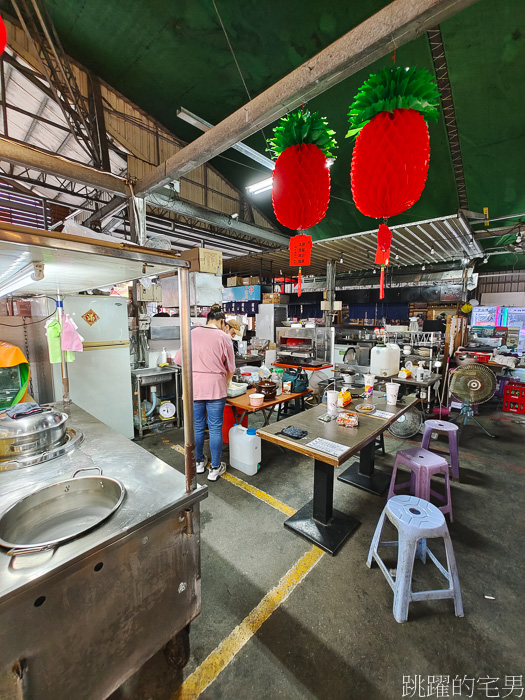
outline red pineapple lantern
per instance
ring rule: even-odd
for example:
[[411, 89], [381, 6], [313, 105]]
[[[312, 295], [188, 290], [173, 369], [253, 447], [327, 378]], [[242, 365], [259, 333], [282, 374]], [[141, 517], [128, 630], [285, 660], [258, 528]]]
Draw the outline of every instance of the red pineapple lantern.
[[5, 25], [1, 17], [0, 18], [0, 55], [3, 53], [6, 47], [7, 43], [7, 33]]
[[325, 118], [313, 113], [301, 111], [284, 116], [274, 130], [274, 137], [268, 141], [270, 151], [277, 157], [272, 179], [272, 203], [277, 220], [283, 225], [293, 230], [302, 230], [311, 228], [324, 218], [329, 204], [330, 188], [330, 177], [328, 157], [333, 158], [331, 151], [336, 145], [333, 136], [335, 132], [329, 129]]
[[351, 165], [351, 184], [353, 199], [358, 210], [366, 216], [384, 220], [378, 232], [378, 245], [375, 262], [381, 265], [380, 298], [384, 298], [384, 268], [389, 262], [391, 233], [386, 224], [388, 217], [395, 216], [410, 208], [420, 197], [426, 182], [430, 157], [429, 136], [426, 119], [437, 120], [439, 95], [436, 83], [427, 71], [396, 67], [370, 76], [360, 89], [350, 109], [350, 129], [346, 137], [357, 135]]

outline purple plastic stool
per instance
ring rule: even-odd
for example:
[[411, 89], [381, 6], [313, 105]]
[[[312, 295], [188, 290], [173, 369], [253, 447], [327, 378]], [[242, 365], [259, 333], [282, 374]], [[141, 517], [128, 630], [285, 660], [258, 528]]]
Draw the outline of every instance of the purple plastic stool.
[[[444, 456], [447, 455], [450, 457], [450, 465], [453, 480], [460, 481], [459, 470], [459, 456], [458, 425], [446, 421], [429, 419], [424, 422], [424, 432], [422, 442], [422, 448]], [[432, 433], [447, 435], [449, 446], [449, 452], [440, 451], [429, 447]]]
[[[438, 508], [444, 514], [448, 514], [451, 522], [453, 521], [449, 473], [449, 466], [447, 460], [436, 454], [420, 447], [403, 450], [397, 452], [388, 495], [389, 499], [396, 495], [397, 490], [410, 486], [410, 494], [430, 502], [430, 497], [433, 496], [445, 504]], [[431, 478], [438, 474], [444, 474], [446, 497], [431, 488]], [[398, 484], [395, 483], [398, 468], [402, 464], [411, 471], [410, 481]]]

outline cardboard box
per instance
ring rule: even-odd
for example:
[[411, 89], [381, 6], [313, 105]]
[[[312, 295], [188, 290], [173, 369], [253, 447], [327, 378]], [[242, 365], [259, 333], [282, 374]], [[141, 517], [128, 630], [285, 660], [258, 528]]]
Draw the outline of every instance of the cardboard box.
[[210, 249], [197, 247], [186, 251], [181, 252], [181, 258], [190, 261], [190, 272], [201, 272], [215, 274], [222, 274], [223, 268], [222, 252], [217, 251]]
[[233, 276], [235, 277], [231, 277], [227, 278], [227, 281], [226, 286], [228, 287], [232, 287], [243, 286], [243, 282], [241, 277], [237, 276]]
[[262, 303], [265, 304], [279, 304], [281, 299], [281, 295], [278, 293], [263, 293], [262, 298]]
[[260, 285], [260, 277], [256, 276], [252, 276], [250, 277], [243, 277], [242, 280], [242, 285], [246, 286], [255, 285]]

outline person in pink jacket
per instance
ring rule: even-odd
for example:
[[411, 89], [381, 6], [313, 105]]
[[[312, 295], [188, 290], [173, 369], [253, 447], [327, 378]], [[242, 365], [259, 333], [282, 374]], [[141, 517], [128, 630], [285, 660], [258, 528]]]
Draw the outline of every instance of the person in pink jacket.
[[[227, 387], [235, 370], [235, 361], [232, 340], [226, 332], [225, 315], [220, 305], [213, 305], [208, 313], [206, 326], [193, 328], [191, 333], [195, 439], [196, 445], [196, 469], [199, 474], [204, 473], [209, 459], [203, 452], [206, 423], [208, 423], [211, 464], [208, 475], [208, 481], [216, 481], [226, 470], [226, 465], [221, 459], [223, 445], [222, 434], [223, 415], [227, 394]], [[181, 351], [180, 348], [175, 357], [175, 362], [181, 365]]]

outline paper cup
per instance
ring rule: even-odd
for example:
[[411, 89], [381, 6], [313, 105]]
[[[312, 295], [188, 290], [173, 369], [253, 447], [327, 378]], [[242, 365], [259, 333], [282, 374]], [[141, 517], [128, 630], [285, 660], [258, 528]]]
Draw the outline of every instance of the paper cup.
[[333, 391], [327, 391], [327, 412], [331, 415], [336, 415], [338, 411], [337, 401], [339, 392], [331, 390]]
[[392, 383], [386, 383], [386, 394], [387, 398], [386, 400], [387, 404], [394, 405], [398, 402], [397, 401], [399, 390], [399, 384], [391, 382]]
[[364, 374], [364, 384], [365, 386], [364, 390], [365, 396], [365, 400], [371, 400], [373, 393], [373, 388], [375, 377], [375, 375], [369, 374]]

